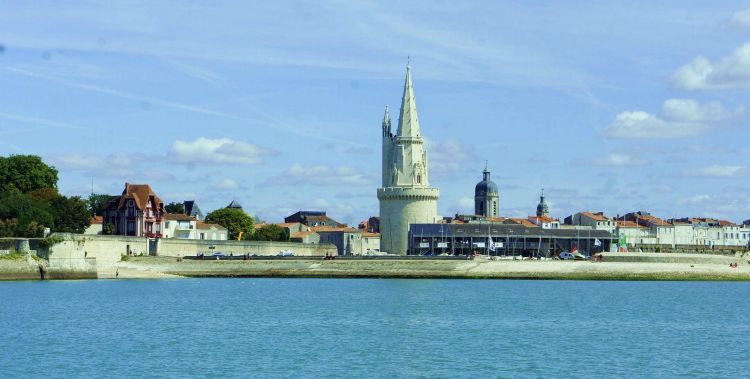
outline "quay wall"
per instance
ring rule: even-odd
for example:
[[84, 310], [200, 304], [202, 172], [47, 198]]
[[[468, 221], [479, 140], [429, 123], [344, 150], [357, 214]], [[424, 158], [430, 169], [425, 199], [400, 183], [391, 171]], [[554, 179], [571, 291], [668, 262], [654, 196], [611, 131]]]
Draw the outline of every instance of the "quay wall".
[[737, 262], [737, 263], [744, 264], [745, 259], [743, 254], [731, 255], [698, 254], [682, 253], [650, 253], [642, 252], [640, 253], [601, 253], [602, 261], [607, 262], [631, 262], [654, 263], [675, 263], [698, 264], [717, 264], [726, 265]]
[[293, 252], [297, 256], [313, 256], [337, 255], [337, 249], [335, 245], [331, 244], [310, 244], [289, 242], [243, 241], [222, 240], [220, 241], [198, 240], [162, 239], [158, 241], [157, 256], [194, 256], [201, 252], [206, 255], [210, 255], [216, 252], [221, 252], [227, 255], [240, 255], [247, 254], [251, 255], [255, 254], [261, 256], [270, 256], [278, 254], [281, 250], [288, 250]]
[[25, 259], [4, 259], [0, 261], [0, 280], [38, 280], [40, 277], [38, 266], [35, 262], [31, 262]]
[[269, 256], [274, 255], [283, 250], [290, 250], [297, 256], [308, 256], [312, 257], [338, 254], [336, 247], [331, 244], [309, 244], [285, 242], [247, 241], [180, 240], [176, 239], [159, 239], [152, 246], [147, 238], [120, 236], [90, 235], [55, 233], [52, 237], [63, 239], [39, 255], [49, 261], [50, 273], [77, 275], [88, 275], [92, 272], [109, 276], [114, 273], [123, 256], [147, 256], [152, 255], [169, 257], [192, 256], [202, 253], [209, 256], [215, 252], [221, 252], [227, 255], [235, 255], [252, 254]]

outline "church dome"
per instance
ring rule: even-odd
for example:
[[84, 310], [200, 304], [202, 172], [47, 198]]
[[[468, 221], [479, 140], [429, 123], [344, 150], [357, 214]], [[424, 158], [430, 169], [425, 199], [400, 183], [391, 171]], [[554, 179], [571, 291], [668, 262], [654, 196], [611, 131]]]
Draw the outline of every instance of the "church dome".
[[499, 194], [498, 188], [497, 184], [490, 179], [490, 172], [486, 168], [483, 172], [484, 176], [483, 180], [476, 184], [475, 189], [475, 196], [483, 196], [486, 194], [495, 194], [495, 195]]

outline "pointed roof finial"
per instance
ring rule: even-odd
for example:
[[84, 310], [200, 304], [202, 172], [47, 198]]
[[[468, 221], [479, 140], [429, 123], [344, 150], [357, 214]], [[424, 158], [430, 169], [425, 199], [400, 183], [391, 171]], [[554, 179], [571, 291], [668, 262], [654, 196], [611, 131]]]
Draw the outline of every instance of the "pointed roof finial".
[[407, 70], [410, 69], [410, 56], [407, 56]]
[[488, 171], [488, 160], [486, 160], [485, 163], [485, 171]]
[[397, 136], [403, 138], [419, 138], [420, 136], [418, 119], [412, 84], [410, 69], [410, 65], [408, 65], [404, 85], [404, 92], [402, 98], [401, 106], [399, 114], [399, 118]]

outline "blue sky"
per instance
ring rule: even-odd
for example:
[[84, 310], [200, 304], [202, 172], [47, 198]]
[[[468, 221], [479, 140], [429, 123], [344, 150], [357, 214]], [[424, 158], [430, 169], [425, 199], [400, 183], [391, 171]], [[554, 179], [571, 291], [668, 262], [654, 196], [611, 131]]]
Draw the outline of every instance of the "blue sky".
[[322, 209], [338, 220], [353, 224], [379, 212], [376, 194], [380, 175], [380, 124], [386, 104], [395, 111], [400, 104], [406, 61], [410, 55], [421, 129], [428, 142], [432, 186], [440, 188], [439, 214], [473, 213], [473, 189], [487, 160], [500, 189], [501, 216], [523, 217], [533, 213], [543, 186], [554, 217], [564, 217], [578, 210], [605, 211], [609, 216], [644, 209], [662, 217], [710, 216], [739, 221], [750, 218], [749, 161], [750, 11], [740, 2], [561, 2], [557, 4], [454, 1], [397, 2], [337, 1], [313, 2], [37, 2], [9, 1], [0, 14], [0, 154], [37, 154], [60, 169], [60, 190], [67, 195], [88, 195], [93, 180], [95, 193], [121, 193], [124, 182], [149, 183], [166, 202], [196, 198], [205, 212], [237, 200], [253, 215], [273, 223], [300, 209]]

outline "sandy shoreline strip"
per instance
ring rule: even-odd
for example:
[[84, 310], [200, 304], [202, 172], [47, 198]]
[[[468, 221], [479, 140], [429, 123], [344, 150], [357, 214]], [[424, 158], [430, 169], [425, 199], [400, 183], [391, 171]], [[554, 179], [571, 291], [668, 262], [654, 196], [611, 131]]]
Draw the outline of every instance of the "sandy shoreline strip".
[[[335, 260], [331, 261], [315, 260], [189, 261], [178, 262], [174, 259], [149, 257], [119, 263], [119, 278], [227, 277], [275, 277], [362, 278], [466, 278], [531, 279], [594, 280], [715, 280], [750, 281], [750, 266], [744, 264], [732, 269], [729, 265], [710, 263], [705, 264], [673, 263], [563, 261], [545, 261], [431, 260]], [[113, 277], [100, 275], [100, 278]]]

